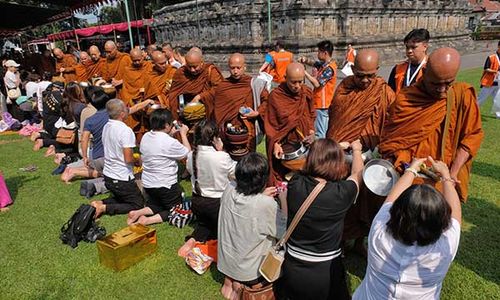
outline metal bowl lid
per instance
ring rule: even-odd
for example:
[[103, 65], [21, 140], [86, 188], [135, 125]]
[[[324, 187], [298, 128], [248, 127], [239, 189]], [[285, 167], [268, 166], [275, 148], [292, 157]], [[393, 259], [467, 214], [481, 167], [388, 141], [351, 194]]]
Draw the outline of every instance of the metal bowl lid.
[[293, 160], [305, 155], [308, 153], [308, 146], [307, 148], [304, 144], [300, 144], [302, 145], [296, 150], [292, 152], [284, 153], [282, 157], [282, 160]]

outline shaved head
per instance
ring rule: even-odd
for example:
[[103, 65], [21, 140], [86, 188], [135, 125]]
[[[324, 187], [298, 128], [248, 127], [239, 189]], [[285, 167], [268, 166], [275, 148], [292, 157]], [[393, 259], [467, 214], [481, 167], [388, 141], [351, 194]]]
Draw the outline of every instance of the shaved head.
[[80, 63], [83, 65], [87, 65], [91, 62], [91, 58], [87, 52], [83, 51], [81, 51], [80, 54]]
[[427, 93], [436, 100], [446, 98], [449, 87], [455, 80], [460, 67], [460, 55], [456, 49], [452, 48], [440, 48], [432, 52], [430, 56], [429, 56], [423, 78], [423, 84]]
[[190, 50], [186, 55], [185, 57], [186, 63], [186, 67], [189, 73], [193, 74], [191, 75], [196, 75], [200, 74], [203, 69], [203, 58], [201, 52], [201, 51], [194, 50]]
[[363, 90], [368, 88], [374, 81], [376, 77], [379, 66], [379, 55], [375, 50], [371, 49], [363, 49], [358, 52], [355, 58], [354, 64], [352, 68], [354, 75], [354, 82], [357, 88]]
[[92, 61], [97, 62], [100, 58], [101, 54], [99, 48], [96, 46], [94, 45], [89, 48], [89, 53], [92, 60]]
[[167, 59], [164, 53], [160, 51], [153, 51], [151, 55], [152, 60], [154, 65], [153, 67], [160, 73], [164, 73], [166, 71], [167, 67]]
[[111, 60], [112, 60], [117, 57], [116, 56], [118, 52], [116, 44], [112, 41], [110, 40], [105, 43], [104, 48], [106, 55], [107, 58]]
[[287, 66], [286, 73], [286, 83], [290, 91], [294, 94], [295, 94], [299, 93], [305, 77], [305, 69], [303, 65], [299, 63], [291, 63]]
[[142, 65], [144, 57], [143, 58], [142, 51], [139, 49], [135, 48], [130, 51], [130, 57], [132, 61], [132, 66], [136, 68], [140, 68]]
[[54, 48], [53, 51], [54, 56], [59, 60], [61, 60], [64, 56], [64, 55], [63, 51], [59, 48]]
[[232, 78], [238, 80], [244, 75], [246, 68], [245, 58], [242, 54], [238, 53], [235, 53], [230, 56], [228, 60], [228, 64]]
[[195, 46], [195, 47], [190, 48], [189, 52], [194, 51], [192, 52], [197, 52], [201, 55], [203, 55], [202, 50], [198, 47]]

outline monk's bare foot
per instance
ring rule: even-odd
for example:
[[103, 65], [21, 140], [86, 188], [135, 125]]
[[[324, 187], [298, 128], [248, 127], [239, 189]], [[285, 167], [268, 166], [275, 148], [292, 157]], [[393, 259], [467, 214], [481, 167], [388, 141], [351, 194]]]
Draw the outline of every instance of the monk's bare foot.
[[225, 277], [223, 285], [221, 289], [221, 294], [223, 295], [224, 299], [231, 299], [232, 293], [232, 281], [229, 277]]
[[11, 209], [8, 207], [3, 207], [5, 208], [0, 208], [0, 213], [3, 213], [8, 211]]
[[233, 300], [239, 300], [240, 296], [240, 291], [242, 287], [241, 283], [237, 282], [238, 281], [233, 281], [232, 284], [232, 291], [230, 299]]
[[61, 164], [62, 159], [67, 155], [64, 153], [55, 153], [54, 163], [58, 165]]
[[103, 213], [105, 213], [106, 208], [106, 204], [105, 206], [102, 201], [93, 201], [89, 204], [92, 206], [96, 209], [95, 218], [96, 219], [100, 217]]
[[30, 140], [34, 142], [41, 136], [39, 132], [33, 132], [30, 137]]
[[33, 149], [33, 151], [39, 151], [43, 146], [43, 140], [39, 139], [37, 139], [34, 144]]
[[179, 248], [178, 252], [178, 256], [185, 258], [187, 254], [192, 248], [194, 248], [196, 242], [194, 238], [190, 238], [181, 248]]
[[50, 155], [55, 155], [56, 151], [55, 153], [55, 147], [56, 146], [50, 145], [46, 152], [44, 156], [47, 157], [52, 156]]
[[366, 258], [367, 256], [367, 249], [364, 242], [364, 238], [365, 237], [356, 239], [352, 250], [356, 253]]
[[127, 225], [131, 225], [135, 223], [139, 219], [140, 215], [138, 210], [134, 210], [136, 211], [130, 211], [128, 214]]
[[71, 169], [72, 168], [67, 167], [64, 171], [61, 176], [61, 180], [67, 184], [70, 184], [70, 182], [74, 176], [74, 174]]

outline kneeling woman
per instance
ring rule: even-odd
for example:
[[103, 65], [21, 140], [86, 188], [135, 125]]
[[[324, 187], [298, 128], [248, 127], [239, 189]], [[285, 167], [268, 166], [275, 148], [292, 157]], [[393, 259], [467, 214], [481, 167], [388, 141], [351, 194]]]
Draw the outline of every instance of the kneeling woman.
[[197, 221], [196, 227], [184, 246], [180, 248], [178, 254], [184, 257], [189, 250], [194, 247], [195, 242], [205, 242], [209, 240], [217, 239], [217, 227], [221, 197], [228, 184], [230, 179], [234, 178], [234, 174], [236, 163], [223, 149], [223, 144], [219, 136], [219, 132], [218, 128], [214, 122], [203, 120], [195, 127], [194, 138], [194, 149], [188, 156], [186, 167], [191, 176], [192, 190], [192, 210], [196, 217]]
[[325, 186], [308, 208], [287, 242], [287, 250], [282, 268], [283, 276], [278, 282], [278, 299], [349, 299], [349, 292], [347, 286], [345, 269], [342, 260], [340, 247], [342, 236], [344, 218], [349, 208], [356, 199], [362, 178], [363, 164], [361, 154], [361, 145], [359, 141], [354, 141], [351, 145], [353, 156], [351, 175], [345, 180], [348, 174], [348, 166], [345, 161], [343, 151], [339, 144], [333, 141], [325, 139], [319, 139], [312, 144], [303, 171], [292, 178], [288, 185], [287, 203], [288, 209], [288, 226], [305, 200], [319, 182], [326, 181]]
[[278, 204], [273, 198], [276, 194], [276, 187], [265, 188], [269, 173], [269, 167], [266, 158], [257, 153], [250, 153], [243, 157], [236, 166], [236, 183], [229, 184], [222, 196], [219, 217], [218, 238], [218, 260], [217, 267], [226, 277], [221, 293], [227, 299], [233, 299], [238, 292], [242, 284], [250, 286], [265, 282], [259, 273], [259, 267], [263, 259], [269, 250], [283, 234], [285, 229], [285, 221]]

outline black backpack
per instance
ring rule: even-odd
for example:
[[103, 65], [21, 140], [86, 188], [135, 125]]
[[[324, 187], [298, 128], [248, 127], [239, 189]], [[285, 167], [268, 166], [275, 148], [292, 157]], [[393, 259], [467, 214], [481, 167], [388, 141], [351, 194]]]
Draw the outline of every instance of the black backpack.
[[68, 244], [73, 248], [77, 247], [79, 242], [83, 240], [87, 242], [94, 242], [106, 235], [106, 231], [104, 227], [101, 227], [96, 224], [94, 218], [96, 211], [94, 207], [87, 204], [82, 204], [68, 221], [62, 226], [61, 231], [60, 238], [64, 244]]

